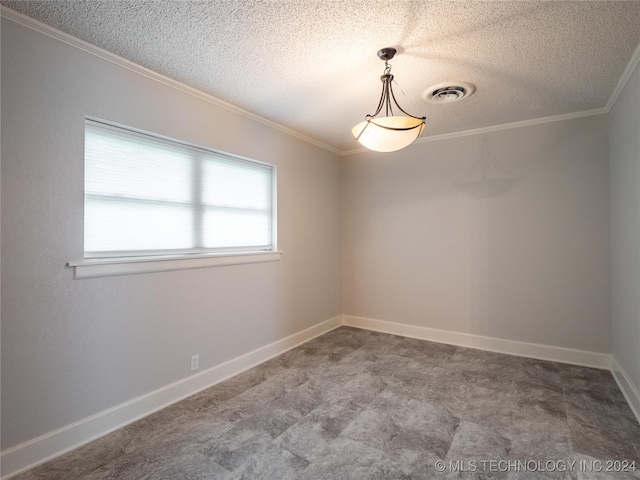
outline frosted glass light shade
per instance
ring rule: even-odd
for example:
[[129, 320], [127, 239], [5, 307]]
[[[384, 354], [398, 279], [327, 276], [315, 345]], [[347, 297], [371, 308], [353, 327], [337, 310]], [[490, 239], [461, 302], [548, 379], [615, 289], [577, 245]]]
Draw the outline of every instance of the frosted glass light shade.
[[353, 135], [362, 145], [371, 150], [382, 152], [390, 152], [399, 150], [406, 147], [416, 140], [423, 130], [425, 125], [423, 119], [404, 116], [389, 116], [385, 117], [372, 118], [368, 121], [364, 121], [356, 125], [352, 130]]

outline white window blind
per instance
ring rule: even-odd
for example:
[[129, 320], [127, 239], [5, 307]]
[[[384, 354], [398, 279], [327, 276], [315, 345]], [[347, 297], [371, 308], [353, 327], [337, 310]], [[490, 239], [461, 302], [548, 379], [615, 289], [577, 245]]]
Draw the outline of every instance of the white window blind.
[[144, 133], [91, 120], [85, 120], [85, 167], [84, 232], [85, 258], [138, 256], [274, 250], [274, 199], [275, 167]]

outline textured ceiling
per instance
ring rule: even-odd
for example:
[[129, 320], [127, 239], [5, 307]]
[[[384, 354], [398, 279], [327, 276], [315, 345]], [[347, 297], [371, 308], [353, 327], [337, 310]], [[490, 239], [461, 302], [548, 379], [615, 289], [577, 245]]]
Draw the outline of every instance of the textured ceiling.
[[[393, 46], [400, 52], [391, 62], [397, 84], [396, 93], [401, 106], [411, 114], [428, 117], [423, 137], [600, 108], [605, 106], [640, 41], [640, 1], [442, 1], [310, 0], [112, 1], [76, 0], [16, 1], [0, 0], [2, 4], [106, 50], [345, 152], [359, 147], [350, 134], [351, 127], [376, 108], [381, 88], [380, 79], [384, 65], [375, 54], [380, 47]], [[420, 98], [423, 91], [431, 85], [450, 80], [468, 81], [478, 88], [471, 97], [453, 104], [432, 104]]]

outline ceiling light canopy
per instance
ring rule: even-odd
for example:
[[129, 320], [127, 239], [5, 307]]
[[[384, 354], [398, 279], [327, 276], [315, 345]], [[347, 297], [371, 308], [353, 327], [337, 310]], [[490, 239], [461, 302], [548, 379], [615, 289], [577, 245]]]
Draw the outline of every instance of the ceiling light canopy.
[[[426, 117], [418, 117], [411, 115], [400, 107], [394, 95], [392, 84], [394, 77], [390, 72], [392, 67], [388, 62], [396, 53], [396, 48], [383, 48], [377, 52], [379, 58], [385, 61], [385, 68], [384, 73], [380, 78], [383, 84], [381, 97], [377, 109], [373, 115], [366, 115], [365, 120], [352, 128], [352, 135], [364, 146], [372, 150], [382, 152], [390, 152], [399, 150], [406, 147], [416, 140], [424, 128]], [[405, 115], [394, 115], [392, 101], [396, 108]], [[384, 107], [384, 116], [377, 117], [382, 111]]]

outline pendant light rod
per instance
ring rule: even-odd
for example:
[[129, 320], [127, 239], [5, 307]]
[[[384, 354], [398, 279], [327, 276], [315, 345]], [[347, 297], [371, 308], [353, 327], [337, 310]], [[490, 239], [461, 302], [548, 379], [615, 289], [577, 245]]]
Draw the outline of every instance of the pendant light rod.
[[384, 105], [385, 109], [385, 116], [393, 116], [393, 108], [391, 101], [391, 99], [399, 111], [412, 118], [426, 120], [426, 117], [420, 117], [412, 115], [405, 111], [399, 104], [394, 94], [392, 83], [394, 81], [394, 77], [391, 73], [391, 65], [387, 62], [394, 57], [397, 51], [394, 47], [386, 47], [378, 51], [377, 54], [380, 59], [385, 61], [385, 68], [384, 73], [380, 78], [383, 84], [381, 97], [377, 108], [374, 114], [370, 115], [366, 115], [365, 119], [370, 119], [377, 116], [381, 111]]
[[[393, 85], [394, 77], [391, 73], [391, 66], [388, 61], [393, 58], [398, 51], [393, 47], [381, 48], [377, 53], [378, 57], [385, 62], [385, 70], [380, 79], [382, 83], [382, 92], [375, 114], [367, 114], [364, 121], [355, 126], [352, 130], [355, 139], [368, 148], [376, 151], [387, 152], [398, 150], [411, 144], [420, 134], [424, 129], [426, 117], [417, 117], [406, 112], [398, 103], [393, 91]], [[394, 115], [394, 104], [397, 109], [406, 116], [400, 116]], [[384, 108], [385, 115], [378, 117]]]

